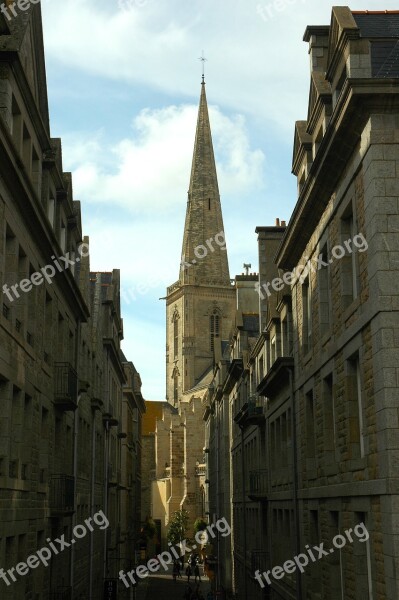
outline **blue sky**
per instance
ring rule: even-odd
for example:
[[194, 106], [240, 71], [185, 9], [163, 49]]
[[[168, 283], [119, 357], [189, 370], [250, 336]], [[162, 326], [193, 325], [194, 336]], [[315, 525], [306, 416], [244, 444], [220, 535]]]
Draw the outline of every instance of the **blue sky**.
[[[273, 225], [276, 217], [288, 221], [296, 200], [296, 183], [291, 171], [294, 121], [306, 118], [309, 87], [309, 57], [302, 37], [307, 25], [330, 24], [331, 4], [317, 0], [155, 0], [42, 0], [51, 127], [53, 137], [62, 137], [64, 168], [73, 172], [74, 198], [82, 201], [84, 234], [90, 236], [92, 270], [121, 269], [125, 353], [142, 375], [144, 397], [157, 401], [165, 398], [165, 307], [162, 298], [168, 286], [178, 280], [181, 246], [201, 80], [200, 54], [205, 50], [207, 93], [218, 171], [231, 276], [242, 272], [243, 262], [252, 262], [253, 271], [257, 271], [256, 225]], [[354, 1], [349, 5], [355, 10], [397, 9], [396, 0]]]

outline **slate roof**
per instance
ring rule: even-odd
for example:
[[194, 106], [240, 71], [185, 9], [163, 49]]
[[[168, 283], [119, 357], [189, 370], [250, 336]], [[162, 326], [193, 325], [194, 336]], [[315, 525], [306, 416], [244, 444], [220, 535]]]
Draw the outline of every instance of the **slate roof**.
[[352, 14], [360, 30], [362, 37], [369, 38], [399, 38], [399, 11], [357, 13], [355, 10]]
[[370, 12], [353, 12], [353, 16], [360, 31], [362, 37], [371, 39], [371, 54], [372, 76], [379, 78], [399, 78], [399, 11], [374, 12]]
[[372, 42], [371, 51], [372, 76], [382, 78], [395, 78], [399, 77], [399, 40], [397, 41], [390, 41]]

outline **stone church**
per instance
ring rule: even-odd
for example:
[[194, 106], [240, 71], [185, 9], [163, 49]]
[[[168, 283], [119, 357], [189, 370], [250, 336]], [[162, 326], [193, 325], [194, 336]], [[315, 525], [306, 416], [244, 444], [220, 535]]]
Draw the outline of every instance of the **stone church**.
[[168, 522], [175, 511], [184, 508], [189, 512], [191, 521], [207, 512], [205, 488], [203, 398], [213, 377], [213, 366], [222, 352], [231, 332], [236, 310], [236, 285], [230, 278], [220, 198], [204, 80], [202, 84], [183, 239], [179, 279], [167, 289], [166, 304], [166, 398], [168, 403], [163, 405], [163, 418], [157, 421], [155, 436], [155, 470], [152, 488], [152, 514], [155, 520], [161, 521], [162, 539], [164, 543]]

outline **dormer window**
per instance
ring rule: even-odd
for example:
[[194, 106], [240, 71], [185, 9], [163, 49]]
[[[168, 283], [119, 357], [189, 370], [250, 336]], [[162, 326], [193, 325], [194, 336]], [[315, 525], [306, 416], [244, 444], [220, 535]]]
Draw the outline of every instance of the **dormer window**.
[[313, 161], [315, 158], [321, 143], [323, 139], [323, 126], [321, 126], [318, 131], [313, 145]]
[[333, 107], [335, 108], [336, 105], [338, 101], [340, 95], [344, 86], [345, 82], [347, 78], [347, 75], [346, 64], [343, 69], [333, 93]]

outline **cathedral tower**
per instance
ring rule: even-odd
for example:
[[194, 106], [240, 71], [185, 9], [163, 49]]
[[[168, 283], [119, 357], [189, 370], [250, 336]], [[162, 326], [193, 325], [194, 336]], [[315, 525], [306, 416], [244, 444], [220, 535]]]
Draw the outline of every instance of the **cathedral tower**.
[[228, 261], [219, 191], [204, 80], [202, 84], [187, 206], [179, 280], [168, 288], [166, 300], [167, 335], [166, 364], [166, 392], [168, 401], [176, 406], [192, 396], [191, 390], [206, 386], [211, 373], [215, 352], [219, 353], [221, 340], [229, 340], [235, 308], [235, 289], [230, 280]]

